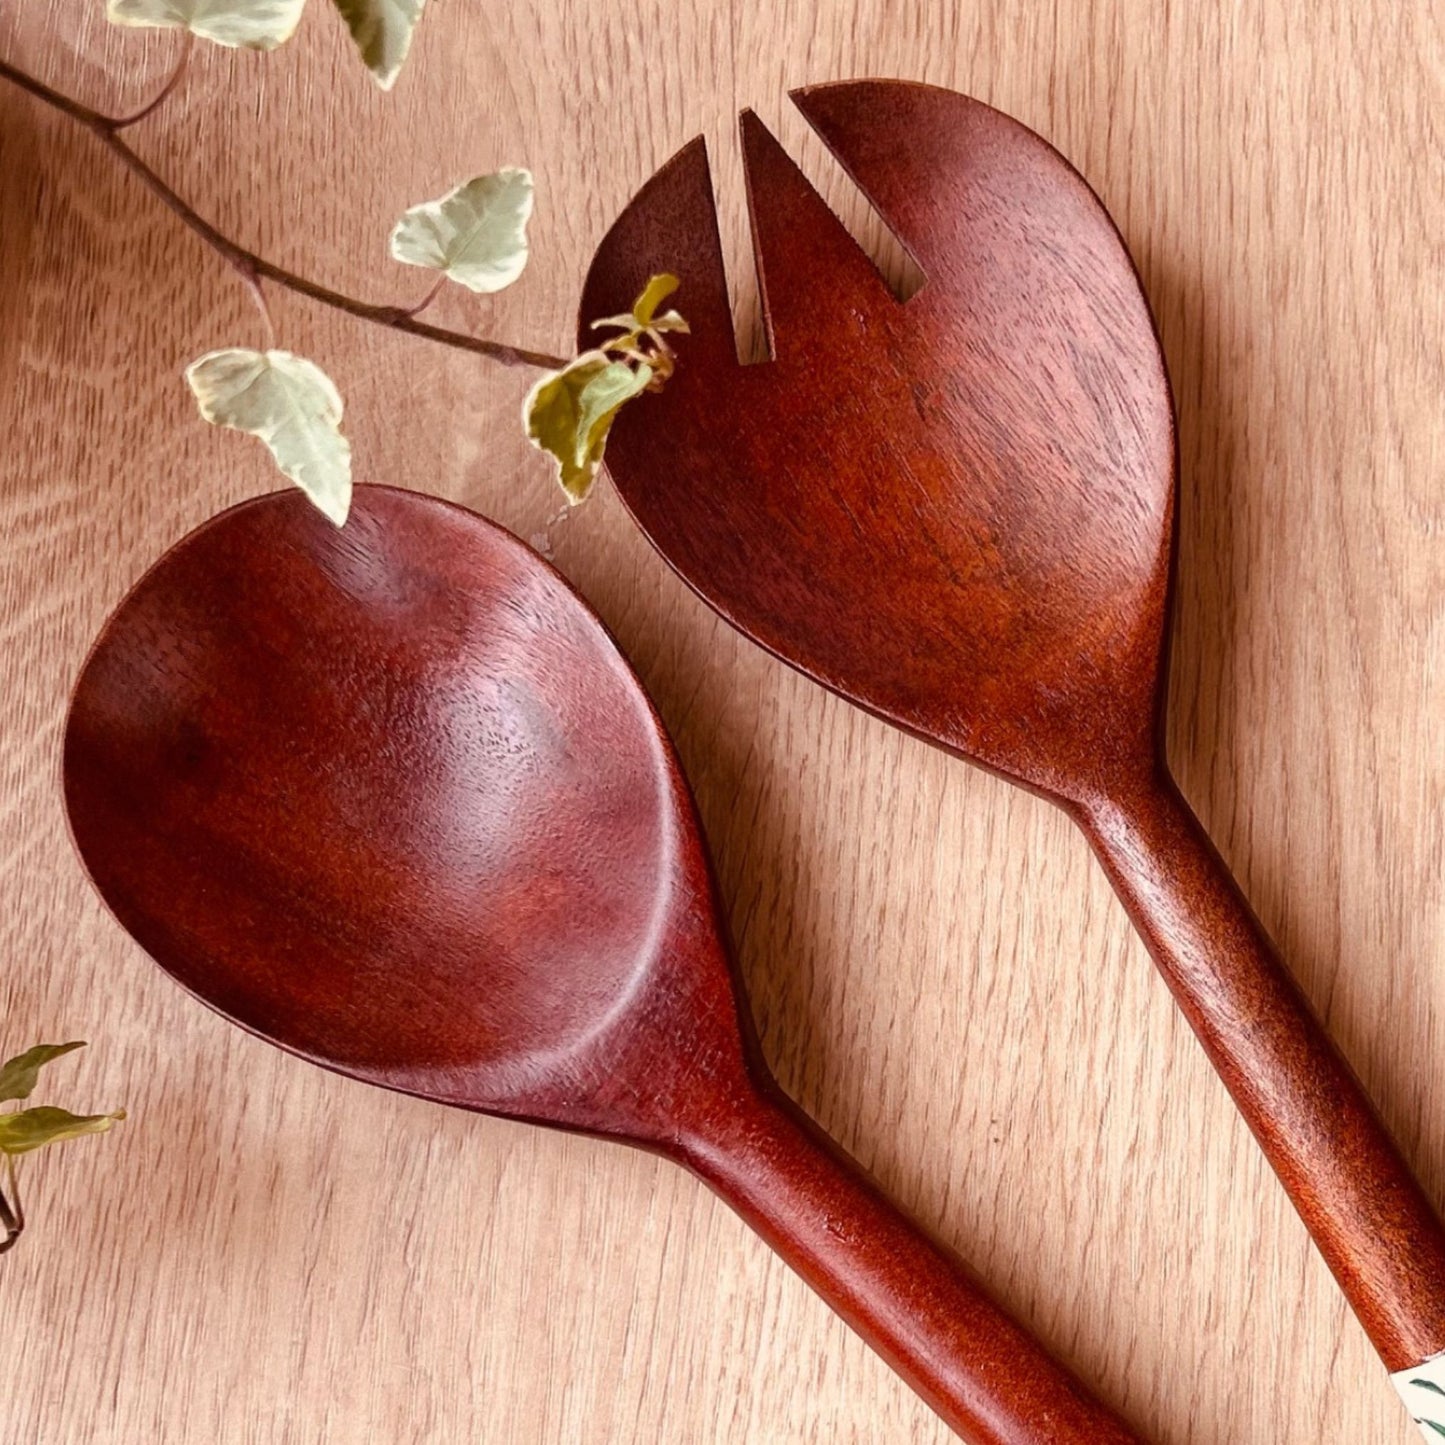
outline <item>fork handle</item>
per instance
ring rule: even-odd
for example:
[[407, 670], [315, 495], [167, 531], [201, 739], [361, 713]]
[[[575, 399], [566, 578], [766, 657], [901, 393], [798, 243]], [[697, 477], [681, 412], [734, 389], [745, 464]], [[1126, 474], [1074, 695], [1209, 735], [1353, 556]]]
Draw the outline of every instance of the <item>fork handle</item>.
[[1202, 827], [1161, 765], [1152, 778], [1079, 811], [1079, 821], [1176, 999], [1253, 1132], [1389, 1371], [1410, 1373], [1445, 1350], [1445, 1230], [1347, 1062], [1327, 1035]]
[[681, 1159], [729, 1203], [954, 1429], [975, 1445], [1142, 1445], [1142, 1439], [1097, 1399], [1027, 1331], [993, 1302], [958, 1258], [895, 1208], [864, 1172], [767, 1079], [749, 1087], [743, 1100], [680, 1148]]

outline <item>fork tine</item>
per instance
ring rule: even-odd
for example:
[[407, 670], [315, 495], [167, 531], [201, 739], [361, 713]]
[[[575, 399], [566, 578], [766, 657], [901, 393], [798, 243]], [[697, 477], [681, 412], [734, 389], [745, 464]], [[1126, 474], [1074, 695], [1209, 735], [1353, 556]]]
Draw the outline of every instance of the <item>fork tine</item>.
[[[977, 189], [988, 190], [996, 165], [1017, 168], [1019, 124], [986, 105], [959, 94], [925, 85], [880, 81], [826, 83], [792, 90], [789, 97], [931, 280], [970, 262], [957, 245], [961, 222], [977, 202]], [[1044, 162], [1062, 163], [1056, 152], [1028, 132]], [[1009, 132], [1010, 147], [996, 144], [1003, 131]]]
[[857, 327], [878, 307], [898, 304], [880, 272], [768, 129], [752, 110], [744, 110], [739, 118], [756, 268], [772, 356], [799, 350], [839, 323]]
[[682, 282], [674, 299], [693, 330], [686, 347], [689, 371], [702, 365], [736, 366], [737, 357], [707, 154], [701, 135], [682, 147], [643, 187], [616, 220], [596, 251], [583, 289], [578, 322], [579, 345], [595, 347], [601, 335], [589, 326], [598, 317], [627, 312], [651, 275], [669, 271]]

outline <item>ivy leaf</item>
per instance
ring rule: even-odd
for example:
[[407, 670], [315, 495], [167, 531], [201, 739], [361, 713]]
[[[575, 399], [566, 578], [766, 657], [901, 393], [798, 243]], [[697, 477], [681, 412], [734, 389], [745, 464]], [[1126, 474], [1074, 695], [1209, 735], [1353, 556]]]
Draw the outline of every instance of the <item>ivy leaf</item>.
[[475, 177], [438, 200], [418, 204], [405, 212], [390, 235], [391, 256], [407, 264], [440, 271], [450, 279], [478, 293], [496, 292], [513, 283], [525, 267], [528, 254], [526, 227], [532, 213], [534, 188], [532, 174], [524, 168], [508, 167], [492, 174]]
[[590, 329], [616, 328], [633, 333], [640, 329], [637, 325], [635, 317], [630, 313], [621, 313], [611, 316], [597, 319], [590, 323]]
[[283, 474], [293, 481], [336, 526], [345, 524], [352, 491], [350, 445], [340, 430], [343, 402], [332, 380], [314, 363], [286, 352], [229, 349], [212, 352], [191, 363], [185, 374], [205, 421], [254, 434], [266, 444]]
[[55, 1045], [37, 1045], [0, 1065], [0, 1101], [21, 1100], [29, 1097], [37, 1083], [40, 1069], [46, 1064], [85, 1045], [84, 1040]]
[[592, 329], [615, 328], [631, 334], [649, 330], [660, 332], [689, 332], [688, 324], [676, 310], [670, 310], [660, 315], [656, 315], [656, 307], [677, 289], [680, 283], [677, 277], [669, 273], [660, 273], [652, 276], [634, 304], [631, 312], [604, 318], [591, 322]]
[[592, 376], [583, 387], [578, 398], [577, 459], [580, 465], [593, 452], [600, 459], [607, 432], [621, 406], [645, 389], [653, 374], [651, 367], [644, 363], [635, 369], [624, 363], [612, 362]]
[[652, 325], [657, 306], [678, 289], [680, 283], [678, 277], [669, 273], [661, 273], [652, 276], [633, 305], [633, 316], [640, 328], [645, 329]]
[[112, 1113], [86, 1116], [76, 1115], [65, 1109], [49, 1106], [41, 1106], [21, 1111], [0, 1114], [0, 1154], [19, 1155], [62, 1140], [109, 1131], [114, 1123], [127, 1117], [123, 1109]]
[[114, 24], [134, 27], [179, 28], [226, 47], [270, 51], [290, 39], [300, 20], [306, 0], [107, 0], [106, 18]]
[[578, 356], [560, 370], [543, 376], [527, 395], [523, 410], [524, 427], [532, 443], [553, 456], [558, 463], [560, 484], [573, 504], [586, 499], [602, 459], [610, 428], [620, 408], [645, 389], [660, 389], [673, 373], [676, 358], [661, 332], [689, 330], [687, 324], [675, 310], [657, 315], [657, 307], [679, 287], [678, 277], [664, 273], [652, 276], [628, 313], [591, 322], [593, 328], [614, 328], [623, 333]]
[[408, 54], [415, 30], [427, 0], [334, 0], [334, 4], [346, 22], [363, 60], [382, 90], [391, 89]]
[[523, 404], [523, 425], [532, 444], [552, 455], [558, 464], [560, 484], [573, 504], [583, 501], [591, 489], [604, 452], [608, 432], [620, 408], [648, 386], [654, 371], [645, 362], [635, 367], [611, 359], [601, 351], [583, 352], [560, 371], [545, 374], [532, 388]]

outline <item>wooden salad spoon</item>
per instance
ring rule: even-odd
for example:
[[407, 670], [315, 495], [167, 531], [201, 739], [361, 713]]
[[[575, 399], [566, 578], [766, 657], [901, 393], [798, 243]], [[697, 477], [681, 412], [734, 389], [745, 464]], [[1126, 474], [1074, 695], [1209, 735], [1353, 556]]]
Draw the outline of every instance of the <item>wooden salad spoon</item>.
[[1323, 1030], [1168, 772], [1163, 725], [1176, 487], [1175, 418], [1162, 354], [1139, 279], [1113, 222], [1082, 178], [1035, 133], [987, 106], [946, 90], [898, 81], [826, 84], [793, 92], [795, 103], [925, 273], [921, 291], [902, 303], [786, 154], [751, 112], [740, 121], [756, 258], [771, 360], [743, 367], [737, 360], [705, 145], [695, 139], [646, 184], [601, 242], [583, 294], [582, 320], [623, 311], [651, 273], [675, 272], [692, 335], [679, 341], [677, 371], [662, 391], [618, 417], [606, 466], [628, 509], [671, 566], [722, 616], [786, 662], [867, 710], [1058, 802], [1084, 830], [1164, 976], [1382, 1357], [1419, 1415], [1428, 1396], [1409, 1397], [1421, 1364], [1445, 1351], [1445, 1232], [1347, 1064]]
[[995, 1305], [952, 1252], [927, 1237], [778, 1088], [762, 1059], [728, 945], [692, 799], [658, 715], [604, 626], [559, 574], [505, 531], [458, 507], [410, 492], [364, 486], [339, 531], [293, 490], [238, 506], [191, 533], [145, 575], [104, 627], [77, 682], [64, 740], [64, 791], [74, 839], [91, 878], [122, 925], [183, 986], [226, 1017], [278, 1046], [349, 1077], [467, 1109], [614, 1138], [666, 1155], [702, 1177], [959, 1432], [982, 1445], [1124, 1445], [1141, 1439]]

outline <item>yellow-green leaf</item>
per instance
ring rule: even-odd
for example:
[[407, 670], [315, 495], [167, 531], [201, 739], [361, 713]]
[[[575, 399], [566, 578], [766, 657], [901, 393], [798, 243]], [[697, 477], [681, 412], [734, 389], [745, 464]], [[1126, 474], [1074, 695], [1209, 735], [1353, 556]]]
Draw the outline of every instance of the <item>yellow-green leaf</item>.
[[415, 29], [421, 17], [426, 0], [333, 0], [350, 31], [364, 62], [382, 90], [390, 90], [409, 52]]
[[656, 307], [679, 287], [678, 279], [670, 273], [653, 275], [637, 299], [632, 312], [605, 317], [591, 322], [591, 329], [615, 329], [625, 333], [602, 344], [613, 352], [620, 349], [636, 350], [639, 338], [645, 333], [652, 332], [654, 341], [660, 333], [673, 332], [687, 333], [690, 329], [683, 317], [674, 309], [657, 315]]
[[528, 254], [526, 228], [533, 209], [533, 178], [528, 170], [509, 166], [496, 173], [476, 177], [437, 200], [418, 204], [405, 212], [392, 232], [390, 243], [392, 257], [407, 264], [441, 271], [450, 279], [478, 293], [495, 292], [513, 283], [524, 270]]
[[582, 353], [560, 371], [545, 374], [530, 391], [523, 405], [524, 427], [531, 442], [557, 460], [560, 484], [572, 503], [583, 501], [591, 488], [604, 453], [608, 432], [621, 406], [644, 390], [652, 377], [652, 369], [645, 364], [634, 367], [612, 360], [600, 350]]
[[106, 1132], [116, 1122], [126, 1118], [124, 1109], [106, 1114], [79, 1116], [61, 1108], [41, 1106], [17, 1112], [0, 1113], [0, 1154], [17, 1155], [57, 1142], [81, 1136]]
[[635, 369], [624, 363], [614, 361], [591, 377], [582, 388], [577, 403], [578, 417], [577, 428], [576, 461], [580, 466], [593, 454], [600, 461], [607, 431], [621, 406], [644, 390], [652, 376], [652, 369], [644, 363]]
[[85, 1046], [84, 1041], [72, 1041], [56, 1045], [37, 1045], [0, 1065], [0, 1101], [18, 1100], [28, 1098], [36, 1086], [40, 1069], [47, 1063]]
[[636, 318], [630, 312], [597, 319], [590, 323], [591, 329], [615, 328], [628, 332], [635, 332], [641, 329], [638, 325]]
[[293, 481], [334, 524], [343, 526], [348, 513], [352, 487], [350, 446], [340, 430], [344, 404], [332, 380], [314, 363], [286, 352], [231, 349], [209, 353], [190, 365], [185, 375], [206, 421], [254, 434], [266, 444], [283, 474]]
[[653, 324], [653, 317], [660, 303], [677, 290], [680, 283], [676, 276], [668, 273], [660, 273], [652, 276], [635, 302], [633, 308], [633, 315], [640, 328], [645, 329]]
[[306, 0], [108, 0], [106, 14], [110, 22], [124, 26], [183, 29], [223, 46], [268, 51], [290, 39], [300, 20]]

